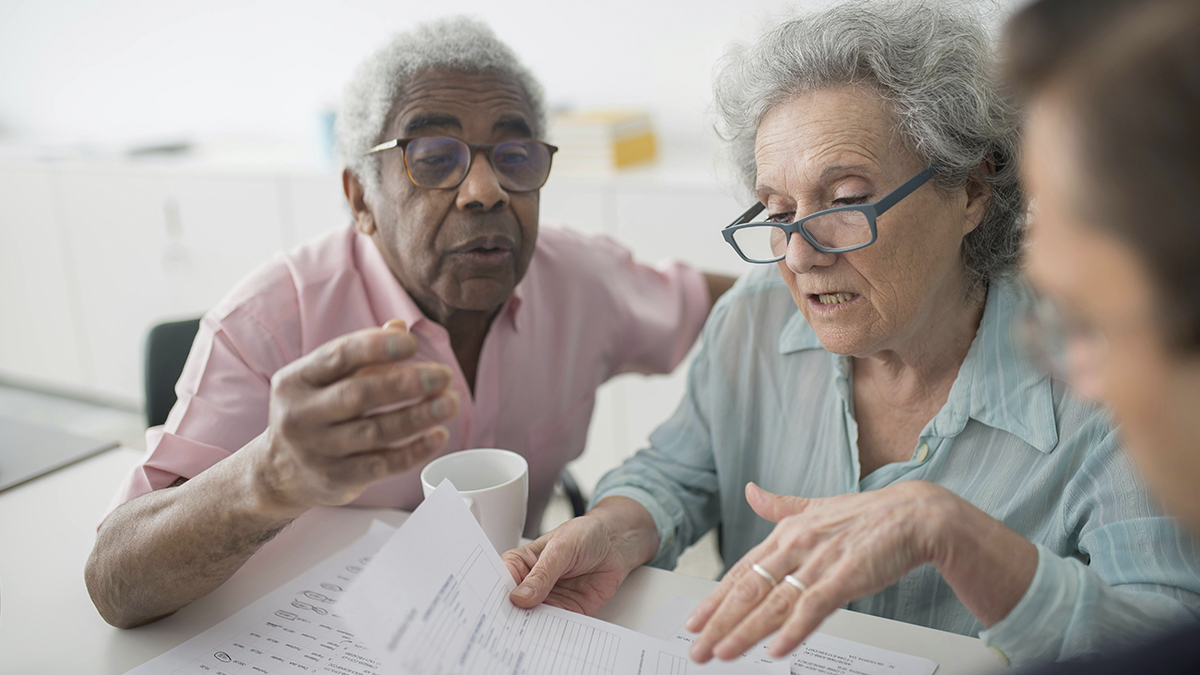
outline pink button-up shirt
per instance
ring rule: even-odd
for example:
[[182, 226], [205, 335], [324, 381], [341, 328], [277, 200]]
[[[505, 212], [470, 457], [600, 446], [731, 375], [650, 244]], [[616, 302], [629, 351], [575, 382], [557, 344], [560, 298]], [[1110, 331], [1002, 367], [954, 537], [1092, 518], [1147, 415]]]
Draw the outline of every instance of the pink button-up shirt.
[[[527, 533], [536, 530], [560, 470], [583, 451], [597, 387], [616, 374], [630, 371], [666, 373], [683, 359], [705, 322], [710, 298], [702, 274], [676, 262], [652, 268], [635, 262], [627, 250], [606, 237], [592, 237], [542, 226], [528, 272], [490, 326], [479, 360], [473, 397], [462, 374], [444, 328], [426, 317], [397, 281], [371, 239], [348, 227], [275, 258], [247, 278], [204, 317], [176, 390], [178, 399], [165, 425], [147, 431], [148, 453], [122, 484], [111, 508], [182, 478], [191, 478], [238, 450], [267, 428], [270, 380], [274, 372], [336, 337], [394, 319], [405, 319], [419, 346], [414, 360], [445, 363], [456, 373], [452, 386], [460, 396], [460, 413], [446, 425], [451, 433], [445, 452], [477, 447], [501, 447], [525, 455], [530, 465]], [[371, 485], [353, 504], [411, 510], [422, 500], [418, 468]]]

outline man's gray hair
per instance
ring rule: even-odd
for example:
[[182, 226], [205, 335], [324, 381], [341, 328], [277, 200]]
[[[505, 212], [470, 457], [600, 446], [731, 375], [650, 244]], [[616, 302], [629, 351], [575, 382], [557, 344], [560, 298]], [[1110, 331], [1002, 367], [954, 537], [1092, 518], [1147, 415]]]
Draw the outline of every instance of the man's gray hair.
[[547, 128], [543, 88], [509, 47], [498, 39], [488, 26], [480, 21], [464, 17], [452, 17], [421, 24], [408, 32], [399, 34], [363, 62], [344, 90], [342, 104], [336, 120], [337, 150], [344, 165], [356, 174], [368, 195], [376, 195], [379, 183], [379, 156], [365, 154], [370, 148], [389, 139], [383, 137], [397, 101], [403, 98], [406, 84], [416, 75], [428, 71], [447, 71], [469, 73], [498, 73], [513, 78], [524, 91], [535, 117], [533, 121], [535, 138], [542, 138]]
[[[934, 183], [944, 189], [960, 188], [969, 180], [984, 180], [991, 188], [990, 203], [982, 223], [964, 239], [962, 257], [973, 287], [1015, 272], [1020, 258], [1025, 209], [1016, 166], [1019, 124], [1016, 108], [1002, 92], [995, 62], [995, 45], [981, 12], [931, 0], [852, 1], [797, 16], [765, 32], [754, 45], [734, 45], [718, 64], [714, 83], [718, 134], [727, 140], [738, 177], [753, 194], [756, 176], [754, 149], [757, 127], [769, 109], [802, 93], [848, 84], [874, 86], [887, 101], [905, 144], [927, 163], [940, 162]], [[985, 162], [995, 167], [991, 174], [979, 170]]]

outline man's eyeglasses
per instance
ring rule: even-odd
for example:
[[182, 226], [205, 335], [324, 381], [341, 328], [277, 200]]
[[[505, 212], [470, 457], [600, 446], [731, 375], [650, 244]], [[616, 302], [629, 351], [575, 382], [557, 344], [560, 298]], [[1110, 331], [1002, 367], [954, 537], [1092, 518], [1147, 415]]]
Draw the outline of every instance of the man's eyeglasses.
[[508, 141], [497, 144], [469, 144], [458, 138], [438, 136], [393, 139], [371, 148], [367, 155], [395, 148], [401, 148], [406, 173], [415, 186], [431, 189], [453, 189], [462, 184], [468, 174], [476, 152], [484, 150], [502, 188], [510, 192], [528, 192], [540, 189], [546, 181], [550, 172], [552, 156], [559, 148], [542, 142], [528, 139]]
[[1014, 323], [1017, 336], [1031, 358], [1042, 372], [1072, 385], [1086, 395], [1094, 393], [1097, 379], [1108, 350], [1106, 337], [1100, 330], [1080, 319], [1058, 302], [1047, 296], [1035, 293], [1032, 301], [1021, 318]]
[[723, 237], [745, 261], [752, 263], [772, 263], [784, 259], [791, 235], [798, 233], [816, 250], [826, 253], [842, 253], [870, 246], [877, 238], [876, 218], [927, 182], [939, 170], [936, 161], [873, 204], [843, 206], [820, 211], [792, 223], [749, 222], [766, 208], [762, 203], [757, 203], [721, 232]]

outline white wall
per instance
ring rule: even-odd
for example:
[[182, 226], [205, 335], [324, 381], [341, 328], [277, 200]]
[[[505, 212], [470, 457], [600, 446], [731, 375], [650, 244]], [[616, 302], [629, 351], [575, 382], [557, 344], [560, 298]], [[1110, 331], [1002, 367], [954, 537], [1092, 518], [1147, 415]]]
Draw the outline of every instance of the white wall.
[[315, 136], [317, 111], [335, 102], [355, 65], [394, 32], [434, 17], [461, 12], [485, 19], [545, 83], [551, 105], [642, 105], [654, 110], [662, 134], [691, 143], [705, 132], [711, 68], [728, 41], [756, 35], [763, 20], [787, 7], [785, 0], [695, 0], [586, 2], [457, 0], [450, 2], [385, 2], [381, 0], [266, 0], [3, 0], [0, 4], [0, 130], [115, 142], [186, 135], [271, 134], [309, 141]]

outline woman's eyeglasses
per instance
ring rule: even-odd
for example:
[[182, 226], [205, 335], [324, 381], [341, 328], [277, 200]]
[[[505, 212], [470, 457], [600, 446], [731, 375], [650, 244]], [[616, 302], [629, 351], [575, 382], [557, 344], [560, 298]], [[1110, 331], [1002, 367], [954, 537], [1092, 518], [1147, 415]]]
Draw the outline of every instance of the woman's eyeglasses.
[[762, 203], [757, 203], [721, 232], [723, 236], [743, 260], [752, 263], [772, 263], [784, 259], [791, 236], [798, 233], [817, 250], [826, 253], [841, 253], [856, 250], [870, 245], [877, 240], [876, 218], [920, 187], [937, 173], [939, 165], [935, 162], [874, 203], [838, 207], [817, 212], [792, 223], [749, 222], [766, 208]]
[[390, 140], [371, 148], [367, 155], [395, 148], [401, 148], [407, 176], [415, 186], [431, 189], [455, 189], [464, 181], [469, 172], [476, 152], [485, 151], [501, 187], [510, 192], [528, 192], [540, 189], [547, 180], [553, 155], [559, 148], [542, 142], [528, 139], [508, 141], [496, 144], [469, 144], [457, 137], [429, 136]]

